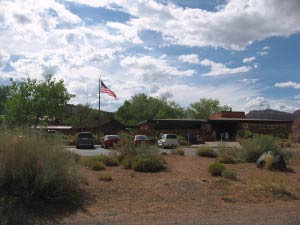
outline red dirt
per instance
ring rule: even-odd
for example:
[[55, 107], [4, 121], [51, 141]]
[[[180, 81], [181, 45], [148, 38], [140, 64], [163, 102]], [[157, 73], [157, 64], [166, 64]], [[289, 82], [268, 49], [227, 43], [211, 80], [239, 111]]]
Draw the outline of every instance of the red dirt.
[[[215, 160], [201, 157], [175, 156], [167, 156], [168, 170], [158, 173], [138, 173], [131, 170], [126, 170], [121, 167], [107, 168], [106, 171], [94, 172], [81, 168], [89, 184], [84, 188], [90, 199], [84, 206], [85, 211], [79, 211], [62, 219], [64, 224], [254, 224], [300, 224], [300, 215], [299, 200], [295, 200], [287, 195], [280, 196], [272, 194], [266, 185], [272, 184], [271, 178], [276, 181], [282, 180], [286, 187], [298, 197], [300, 192], [299, 162], [293, 164], [296, 173], [286, 173], [269, 171], [256, 168], [255, 164], [242, 163], [234, 165], [226, 165], [226, 167], [237, 172], [238, 182], [229, 181], [222, 178], [212, 177], [207, 171], [208, 165]], [[113, 181], [109, 182], [98, 181], [97, 176], [101, 173], [107, 173], [113, 176]]]

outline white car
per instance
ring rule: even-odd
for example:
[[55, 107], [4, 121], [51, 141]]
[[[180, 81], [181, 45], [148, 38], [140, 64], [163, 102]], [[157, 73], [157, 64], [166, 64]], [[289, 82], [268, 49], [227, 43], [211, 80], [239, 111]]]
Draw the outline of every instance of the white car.
[[163, 136], [162, 134], [157, 142], [158, 147], [167, 148], [171, 148], [179, 146], [179, 142], [176, 134], [163, 134]]

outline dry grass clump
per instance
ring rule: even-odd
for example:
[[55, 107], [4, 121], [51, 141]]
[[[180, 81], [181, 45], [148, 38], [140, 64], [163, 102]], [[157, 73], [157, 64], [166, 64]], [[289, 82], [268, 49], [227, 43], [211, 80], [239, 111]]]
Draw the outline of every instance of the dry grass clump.
[[200, 156], [212, 158], [216, 158], [217, 157], [217, 153], [213, 150], [214, 149], [208, 146], [202, 146], [198, 148], [196, 152], [197, 155]]
[[222, 177], [226, 179], [235, 181], [237, 180], [236, 173], [234, 171], [228, 170], [224, 170], [221, 174]]
[[87, 156], [89, 157], [85, 157], [81, 159], [80, 164], [84, 166], [89, 169], [96, 171], [104, 170], [105, 168], [105, 164], [101, 161], [99, 160], [99, 156]]
[[180, 146], [176, 148], [174, 152], [174, 154], [184, 156], [185, 153], [183, 147]]
[[237, 157], [238, 151], [237, 149], [231, 149], [227, 147], [224, 145], [222, 145], [219, 149], [218, 153], [218, 157], [217, 158], [218, 162], [226, 164], [235, 164], [237, 163], [238, 155]]
[[275, 174], [266, 177], [262, 177], [254, 179], [253, 179], [251, 185], [250, 183], [250, 187], [255, 190], [265, 194], [267, 196], [271, 195], [271, 196], [275, 197], [284, 198], [286, 197], [291, 198], [297, 198], [298, 195], [299, 197], [299, 190], [297, 190], [295, 186], [286, 181], [281, 175]]
[[106, 181], [107, 182], [112, 181], [112, 176], [109, 174], [99, 174], [98, 176], [98, 180], [101, 181]]
[[73, 199], [78, 192], [82, 179], [79, 175], [76, 161], [78, 158], [72, 153], [65, 150], [61, 140], [55, 137], [47, 138], [42, 134], [32, 131], [21, 135], [10, 131], [0, 133], [0, 191], [26, 201], [49, 199]]

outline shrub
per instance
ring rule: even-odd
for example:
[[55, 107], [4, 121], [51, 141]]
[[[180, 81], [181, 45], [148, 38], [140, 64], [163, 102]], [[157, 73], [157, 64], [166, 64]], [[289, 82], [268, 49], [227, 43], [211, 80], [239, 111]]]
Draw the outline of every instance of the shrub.
[[174, 153], [177, 155], [179, 155], [183, 156], [184, 154], [185, 153], [183, 148], [181, 147], [177, 147]]
[[231, 149], [227, 147], [224, 145], [223, 145], [219, 148], [218, 155], [218, 159], [217, 157], [218, 162], [226, 164], [233, 164], [237, 163], [237, 159], [236, 161], [237, 155], [237, 149]]
[[115, 144], [115, 147], [118, 152], [119, 152], [119, 157], [118, 155], [119, 161], [122, 161], [125, 157], [130, 156], [136, 156], [137, 154], [136, 149], [134, 145], [133, 137], [126, 133], [122, 132], [119, 134], [119, 138], [120, 138], [117, 144]]
[[112, 176], [108, 174], [102, 174], [98, 175], [98, 180], [100, 181], [104, 181], [109, 182], [107, 181], [112, 181]]
[[80, 185], [82, 180], [78, 173], [75, 156], [71, 153], [65, 150], [61, 140], [57, 138], [47, 138], [43, 135], [35, 132], [28, 132], [19, 137], [19, 134], [12, 132], [1, 132], [0, 137], [0, 190], [8, 194], [27, 201], [46, 199], [62, 199], [73, 198], [78, 191]]
[[207, 146], [202, 146], [198, 148], [196, 154], [197, 152], [197, 155], [206, 157], [215, 158], [217, 157], [217, 155], [211, 147]]
[[86, 167], [95, 171], [97, 171], [104, 170], [105, 168], [105, 164], [99, 160], [99, 156], [88, 156], [90, 157], [86, 157], [81, 160], [81, 165], [85, 166]]
[[225, 170], [223, 171], [222, 171], [221, 175], [223, 178], [236, 181], [237, 180], [236, 175], [236, 173], [230, 170]]
[[109, 156], [104, 155], [100, 155], [97, 157], [99, 161], [103, 162], [106, 166], [108, 166], [112, 167], [117, 166], [119, 165], [119, 161], [116, 155], [112, 154], [107, 155]]
[[188, 144], [188, 141], [187, 140], [184, 136], [180, 135], [178, 135], [179, 144], [185, 146], [189, 145]]
[[251, 139], [244, 140], [242, 144], [243, 148], [242, 153], [242, 157], [248, 162], [256, 162], [260, 155], [268, 151], [273, 151], [273, 152], [278, 154], [279, 150], [275, 142], [275, 140], [273, 136], [267, 135], [256, 135]]
[[224, 165], [218, 162], [213, 162], [215, 163], [211, 163], [208, 168], [209, 173], [213, 176], [221, 176], [223, 171], [226, 169]]
[[253, 137], [253, 133], [251, 131], [245, 130], [240, 130], [237, 132], [237, 136], [244, 138], [252, 138]]
[[122, 166], [126, 169], [132, 169], [132, 165], [135, 159], [135, 157], [131, 156], [126, 156], [121, 162]]
[[163, 163], [158, 158], [150, 157], [137, 157], [134, 162], [133, 161], [132, 167], [135, 171], [144, 172], [158, 172], [164, 169], [165, 169], [165, 167]]

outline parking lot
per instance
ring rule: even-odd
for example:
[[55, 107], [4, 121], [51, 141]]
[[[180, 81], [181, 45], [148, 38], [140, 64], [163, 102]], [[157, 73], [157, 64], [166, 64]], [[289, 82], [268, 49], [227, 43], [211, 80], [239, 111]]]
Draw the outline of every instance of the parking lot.
[[[115, 150], [111, 150], [105, 149], [99, 146], [96, 146], [95, 149], [76, 149], [75, 146], [69, 146], [71, 147], [66, 147], [66, 149], [77, 154], [81, 156], [90, 156], [104, 154], [102, 155], [106, 155]], [[196, 148], [194, 147], [184, 147], [185, 155], [189, 156], [193, 156], [196, 155]], [[163, 149], [159, 148], [160, 153], [171, 154], [174, 149]]]

